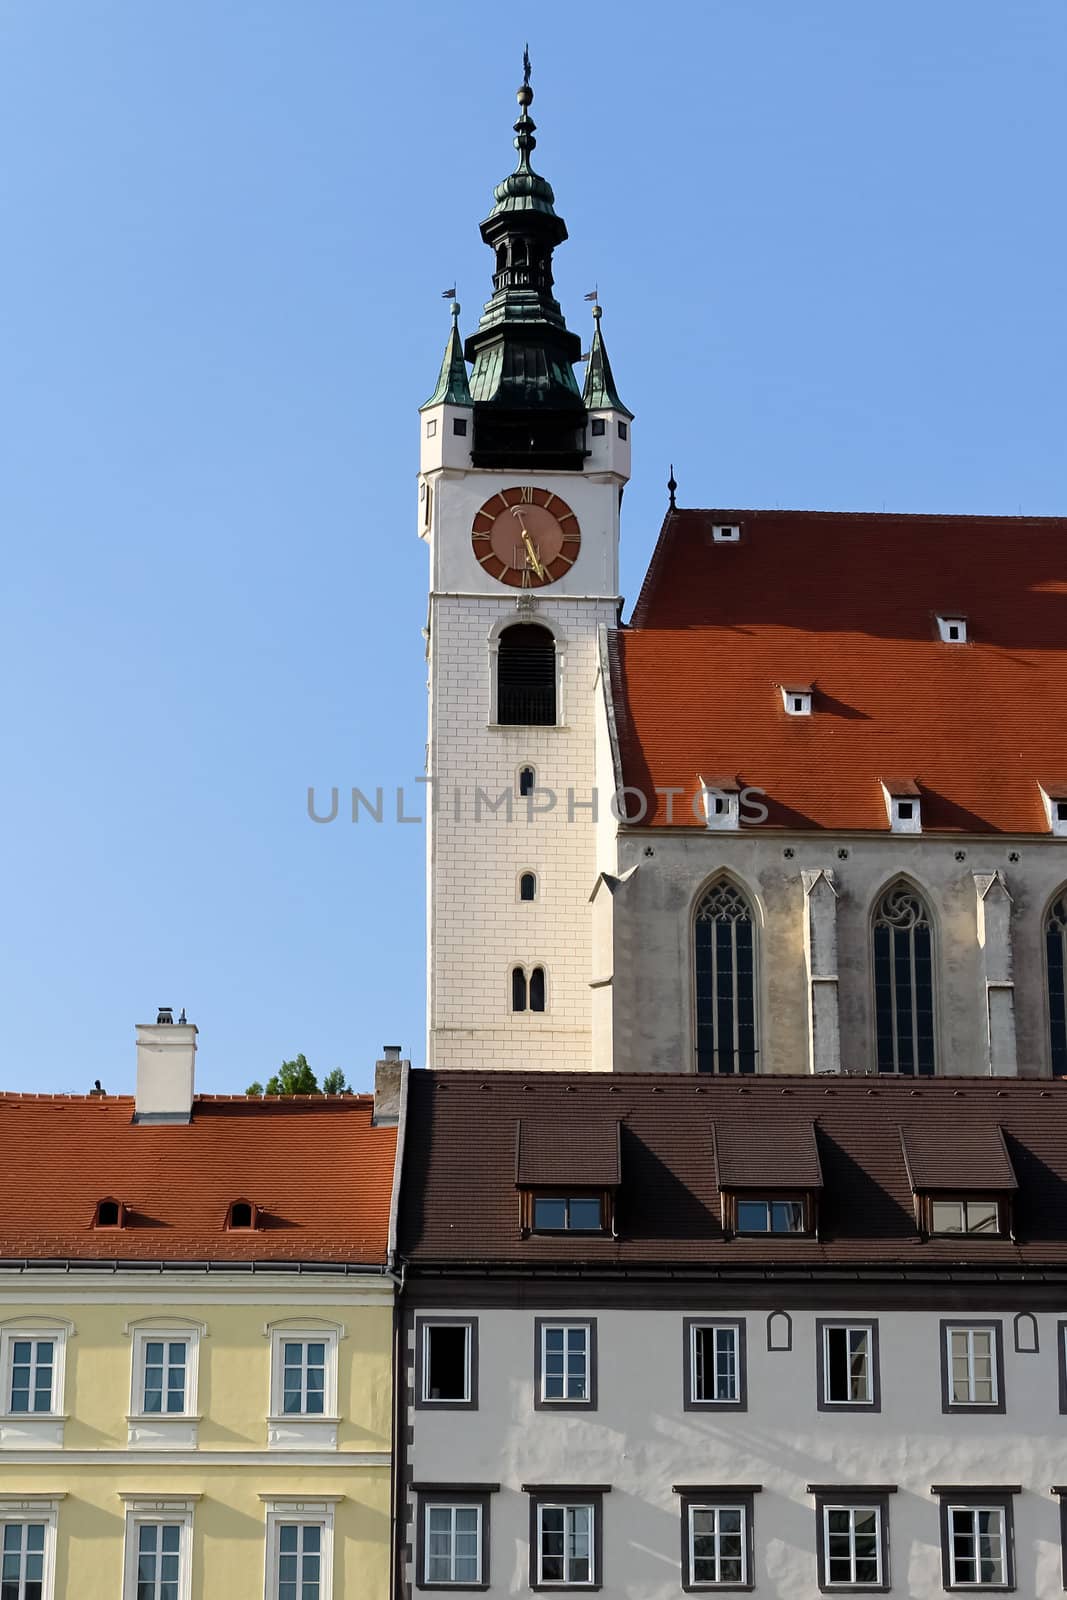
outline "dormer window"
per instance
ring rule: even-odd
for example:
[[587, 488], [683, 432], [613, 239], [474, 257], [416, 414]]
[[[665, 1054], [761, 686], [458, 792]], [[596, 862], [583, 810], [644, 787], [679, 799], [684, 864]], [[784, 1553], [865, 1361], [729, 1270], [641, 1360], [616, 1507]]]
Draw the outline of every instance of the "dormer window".
[[937, 615], [937, 624], [941, 641], [952, 644], [961, 644], [967, 642], [967, 618], [957, 615], [947, 616]]
[[1047, 785], [1041, 784], [1040, 790], [1050, 831], [1054, 836], [1067, 837], [1067, 785], [1053, 784]]
[[739, 828], [739, 787], [736, 779], [706, 779], [698, 777], [706, 825], [709, 830], [734, 831]]
[[258, 1227], [258, 1208], [252, 1203], [245, 1200], [237, 1200], [231, 1204], [228, 1212], [226, 1226], [228, 1231], [252, 1231]]
[[782, 686], [781, 692], [786, 713], [792, 716], [808, 716], [812, 714], [813, 694], [811, 686], [795, 687]]
[[917, 834], [921, 832], [921, 804], [919, 788], [912, 779], [882, 780], [883, 791], [891, 832]]
[[533, 1200], [532, 1228], [534, 1232], [599, 1233], [603, 1231], [603, 1213], [602, 1200], [599, 1194], [574, 1195], [534, 1194]]
[[996, 1196], [972, 1196], [957, 1197], [929, 1197], [927, 1203], [928, 1230], [931, 1234], [996, 1236], [1002, 1233], [999, 1202]]
[[901, 1148], [913, 1195], [917, 1227], [922, 1235], [954, 1238], [1004, 1237], [1012, 1233], [1013, 1201], [1018, 1185], [1002, 1130], [995, 1126], [969, 1130], [966, 1138], [953, 1143], [945, 1141], [935, 1130], [919, 1126], [901, 1130]]
[[735, 1231], [739, 1234], [803, 1234], [811, 1231], [808, 1223], [806, 1202], [803, 1196], [788, 1198], [746, 1196], [735, 1201]]
[[125, 1225], [125, 1206], [119, 1201], [109, 1197], [98, 1202], [93, 1225], [97, 1229], [122, 1229]]
[[740, 543], [741, 531], [740, 524], [714, 524], [712, 529], [713, 543]]
[[747, 1124], [730, 1122], [712, 1124], [712, 1140], [716, 1178], [720, 1194], [722, 1228], [725, 1236], [810, 1235], [817, 1233], [818, 1201], [823, 1182], [814, 1123], [781, 1123], [776, 1126], [762, 1125], [756, 1134]]

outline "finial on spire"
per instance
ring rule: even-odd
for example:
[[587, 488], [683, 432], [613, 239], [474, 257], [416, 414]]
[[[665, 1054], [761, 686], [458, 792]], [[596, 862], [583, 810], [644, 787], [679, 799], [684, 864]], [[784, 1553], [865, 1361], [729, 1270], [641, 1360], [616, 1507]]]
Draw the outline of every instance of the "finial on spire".
[[678, 486], [674, 476], [673, 462], [670, 466], [670, 475], [667, 485], [669, 493], [669, 509], [672, 511], [676, 509], [676, 493]]

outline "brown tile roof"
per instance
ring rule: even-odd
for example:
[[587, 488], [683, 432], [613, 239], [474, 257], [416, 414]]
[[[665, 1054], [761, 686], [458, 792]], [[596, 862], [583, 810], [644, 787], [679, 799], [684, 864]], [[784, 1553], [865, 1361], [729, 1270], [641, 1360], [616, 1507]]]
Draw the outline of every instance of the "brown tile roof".
[[958, 1136], [946, 1137], [945, 1130], [926, 1126], [912, 1127], [901, 1134], [905, 1162], [915, 1192], [978, 1190], [1008, 1192], [1017, 1190], [1018, 1184], [999, 1123], [991, 1123], [983, 1128], [962, 1128]]
[[[288, 1261], [378, 1264], [385, 1260], [396, 1129], [371, 1127], [372, 1097], [284, 1099], [198, 1098], [190, 1125], [134, 1125], [132, 1098], [0, 1095], [0, 1259], [57, 1258], [227, 1262]], [[239, 1198], [259, 1207], [260, 1226], [254, 1231], [225, 1231], [228, 1207]], [[103, 1198], [117, 1198], [128, 1210], [126, 1228], [93, 1229], [96, 1205]]]
[[[411, 1074], [399, 1244], [413, 1265], [555, 1266], [574, 1262], [611, 1269], [656, 1264], [723, 1269], [783, 1266], [808, 1269], [891, 1265], [925, 1269], [962, 1263], [981, 1268], [1042, 1264], [1067, 1268], [1067, 1082], [1043, 1080], [756, 1077], [745, 1079], [656, 1075], [478, 1073], [417, 1071]], [[515, 1125], [520, 1116], [555, 1126], [560, 1165], [579, 1175], [590, 1143], [620, 1122], [622, 1181], [617, 1198], [618, 1239], [520, 1235], [515, 1176]], [[776, 1130], [786, 1122], [814, 1129], [822, 1180], [819, 1239], [723, 1238], [712, 1140], [726, 1130], [731, 1162], [742, 1159], [746, 1139], [766, 1172]], [[901, 1138], [920, 1134], [958, 1172], [962, 1151], [986, 1157], [999, 1126], [1019, 1184], [1014, 1210], [1017, 1239], [919, 1239]]]
[[822, 1189], [823, 1181], [814, 1126], [812, 1122], [761, 1121], [757, 1124], [724, 1118], [713, 1121], [712, 1132], [718, 1188], [725, 1190], [791, 1188], [809, 1190]]
[[[1067, 519], [857, 515], [807, 512], [679, 510], [664, 525], [630, 628], [611, 635], [611, 669], [624, 783], [647, 795], [649, 826], [675, 825], [704, 827], [691, 804], [698, 774], [730, 772], [766, 793], [767, 827], [889, 830], [881, 779], [900, 774], [921, 793], [923, 831], [1048, 833], [1039, 783], [1048, 773], [1063, 779], [1064, 706], [1067, 702]], [[813, 683], [813, 714], [790, 717], [782, 706], [781, 684]], [[940, 613], [968, 617], [967, 644], [941, 643], [934, 618]], [[740, 544], [712, 544], [710, 527], [719, 520], [742, 524]], [[653, 790], [673, 787], [685, 791], [671, 800]]]
[[565, 1141], [561, 1146], [557, 1120], [522, 1118], [516, 1128], [516, 1184], [522, 1187], [541, 1186], [566, 1186], [608, 1188], [617, 1186], [620, 1180], [619, 1123], [608, 1120], [588, 1128], [588, 1136], [583, 1147], [580, 1168], [576, 1172], [573, 1148]]

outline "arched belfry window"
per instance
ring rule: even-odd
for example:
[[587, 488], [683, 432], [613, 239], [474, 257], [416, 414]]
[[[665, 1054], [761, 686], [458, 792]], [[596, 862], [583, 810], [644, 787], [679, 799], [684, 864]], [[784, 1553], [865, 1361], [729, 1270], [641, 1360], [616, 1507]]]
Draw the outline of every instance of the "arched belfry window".
[[1045, 926], [1050, 1033], [1051, 1064], [1053, 1076], [1067, 1076], [1067, 966], [1067, 891], [1061, 893], [1049, 909]]
[[499, 637], [497, 653], [497, 723], [508, 725], [554, 725], [557, 720], [556, 693], [556, 654], [554, 637], [548, 629], [536, 623], [517, 623], [503, 630]]
[[756, 1072], [757, 1060], [754, 921], [751, 905], [739, 889], [728, 880], [721, 880], [708, 887], [697, 907], [695, 921], [695, 963], [697, 1071], [727, 1074]]
[[873, 940], [877, 1065], [879, 1072], [929, 1076], [935, 1072], [935, 1050], [932, 925], [928, 910], [920, 895], [909, 883], [899, 882], [883, 893], [874, 911]]

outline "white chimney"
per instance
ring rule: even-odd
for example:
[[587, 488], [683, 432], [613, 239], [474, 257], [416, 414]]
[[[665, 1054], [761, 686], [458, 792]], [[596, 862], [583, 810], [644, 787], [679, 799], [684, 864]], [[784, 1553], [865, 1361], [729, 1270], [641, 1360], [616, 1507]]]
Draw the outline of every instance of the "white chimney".
[[184, 1009], [177, 1024], [173, 1020], [172, 1007], [160, 1007], [155, 1024], [139, 1024], [136, 1028], [137, 1062], [135, 1121], [139, 1123], [190, 1123], [192, 1114], [197, 1027], [186, 1022]]

